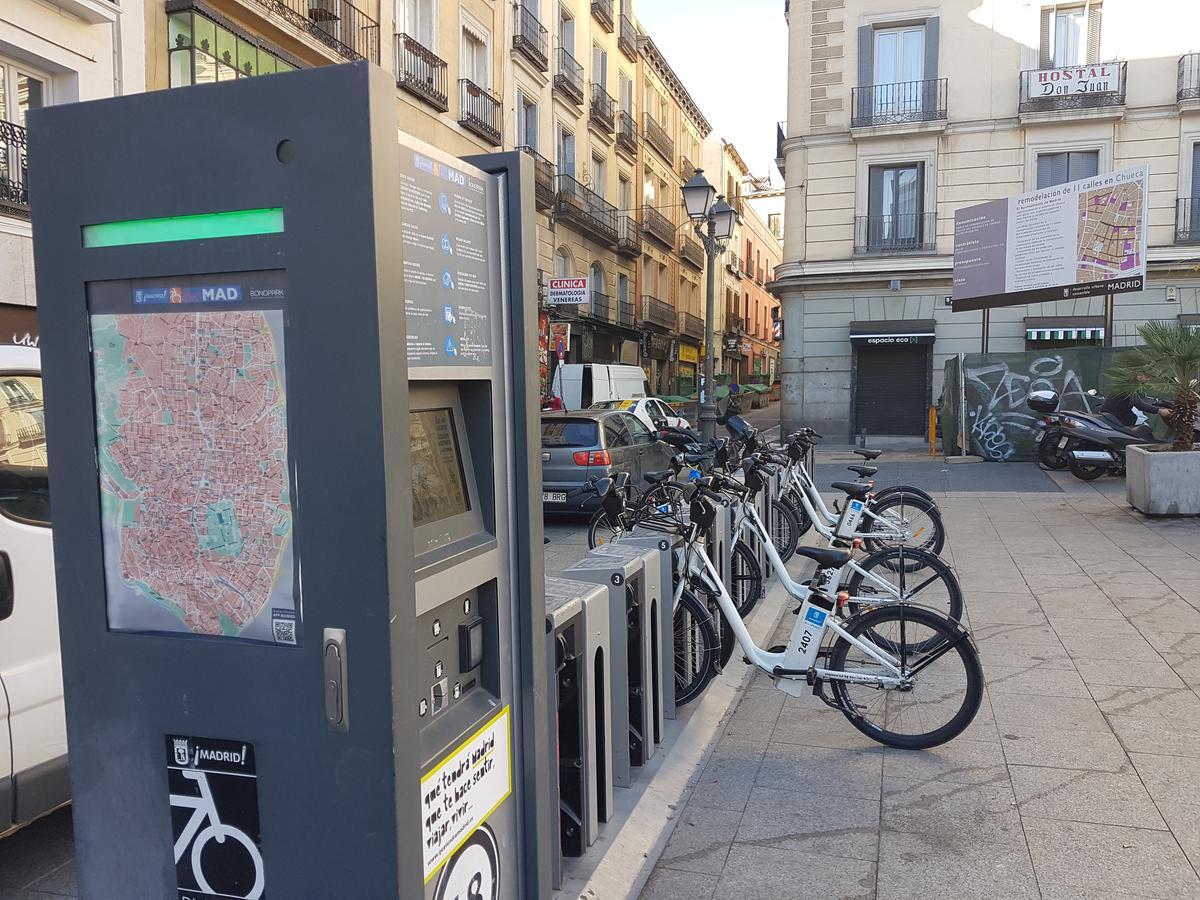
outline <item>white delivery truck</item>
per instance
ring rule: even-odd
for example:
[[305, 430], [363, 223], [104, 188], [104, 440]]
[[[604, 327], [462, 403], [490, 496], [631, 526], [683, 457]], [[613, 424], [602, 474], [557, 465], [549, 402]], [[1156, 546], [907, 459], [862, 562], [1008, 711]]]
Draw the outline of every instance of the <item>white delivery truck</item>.
[[593, 403], [610, 400], [640, 399], [647, 396], [644, 370], [638, 366], [632, 365], [585, 363], [567, 364], [559, 364], [554, 373], [551, 390], [552, 395], [561, 399], [564, 409], [573, 411], [591, 407]]

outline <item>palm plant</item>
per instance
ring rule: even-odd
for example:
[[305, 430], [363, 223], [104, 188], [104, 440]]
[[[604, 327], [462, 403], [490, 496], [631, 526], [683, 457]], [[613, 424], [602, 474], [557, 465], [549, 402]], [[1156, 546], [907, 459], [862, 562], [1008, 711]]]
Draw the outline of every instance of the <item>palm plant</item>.
[[1172, 451], [1193, 450], [1200, 394], [1200, 331], [1194, 331], [1187, 326], [1166, 321], [1150, 321], [1138, 329], [1144, 345], [1121, 354], [1107, 373], [1111, 391], [1119, 396], [1140, 393], [1163, 399], [1171, 398], [1173, 403], [1171, 415], [1165, 419], [1173, 437]]

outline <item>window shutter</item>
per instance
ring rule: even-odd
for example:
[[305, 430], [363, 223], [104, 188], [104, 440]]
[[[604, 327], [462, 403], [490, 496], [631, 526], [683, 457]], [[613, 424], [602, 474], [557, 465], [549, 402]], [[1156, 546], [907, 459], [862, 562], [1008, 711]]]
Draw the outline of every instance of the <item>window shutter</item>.
[[1036, 186], [1038, 190], [1065, 183], [1068, 179], [1068, 153], [1051, 153], [1049, 154], [1039, 154], [1037, 158], [1037, 179]]
[[[1193, 147], [1191, 194], [1192, 198], [1200, 197], [1200, 143], [1195, 143]], [[1193, 206], [1197, 205], [1193, 202]]]
[[1087, 26], [1088, 30], [1087, 43], [1087, 62], [1095, 63], [1100, 61], [1102, 7], [1097, 4], [1091, 4], [1087, 11]]
[[858, 33], [858, 86], [864, 87], [874, 84], [873, 63], [873, 26], [859, 26]]
[[1055, 13], [1053, 7], [1041, 11], [1041, 29], [1039, 51], [1039, 69], [1053, 68], [1054, 50], [1053, 46], [1054, 26], [1054, 17]]
[[925, 23], [924, 36], [925, 52], [924, 79], [936, 79], [938, 75], [939, 35], [939, 17], [935, 16], [927, 19]]
[[[883, 189], [882, 191], [884, 167], [873, 166], [869, 168], [868, 189], [868, 217], [878, 217], [885, 213], [882, 207]], [[893, 211], [887, 209], [887, 214]]]

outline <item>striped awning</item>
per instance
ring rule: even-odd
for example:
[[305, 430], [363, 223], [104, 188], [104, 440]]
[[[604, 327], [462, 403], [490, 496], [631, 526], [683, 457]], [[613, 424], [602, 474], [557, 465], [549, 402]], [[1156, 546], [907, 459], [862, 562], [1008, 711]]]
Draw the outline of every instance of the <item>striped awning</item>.
[[1070, 327], [1066, 328], [1026, 328], [1026, 339], [1031, 341], [1062, 340], [1074, 339], [1089, 340], [1100, 340], [1104, 338], [1105, 331], [1103, 327]]

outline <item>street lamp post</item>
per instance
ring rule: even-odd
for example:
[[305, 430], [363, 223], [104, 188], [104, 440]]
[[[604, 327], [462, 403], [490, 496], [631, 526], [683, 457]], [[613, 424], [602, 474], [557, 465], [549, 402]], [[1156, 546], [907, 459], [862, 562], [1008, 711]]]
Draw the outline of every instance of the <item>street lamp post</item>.
[[699, 421], [702, 437], [710, 442], [715, 436], [717, 413], [715, 402], [714, 361], [715, 274], [716, 260], [724, 251], [733, 234], [736, 212], [704, 177], [702, 169], [696, 169], [690, 179], [682, 187], [683, 202], [689, 218], [705, 249], [707, 262], [706, 285], [705, 351], [701, 390], [699, 394]]

